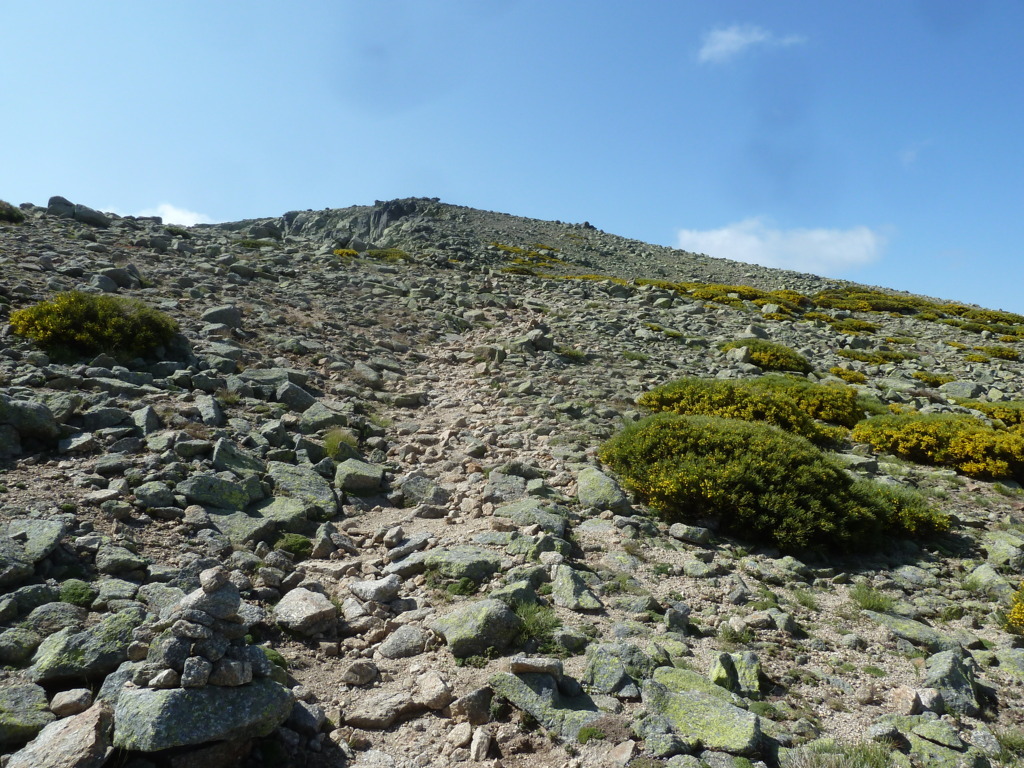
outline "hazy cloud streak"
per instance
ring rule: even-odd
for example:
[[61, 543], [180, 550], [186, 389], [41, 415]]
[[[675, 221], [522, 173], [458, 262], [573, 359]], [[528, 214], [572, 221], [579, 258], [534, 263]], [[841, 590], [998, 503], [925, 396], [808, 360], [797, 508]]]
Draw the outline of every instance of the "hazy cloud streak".
[[828, 276], [838, 276], [844, 272], [873, 262], [880, 258], [885, 246], [885, 237], [864, 225], [848, 229], [794, 229], [784, 230], [772, 228], [763, 218], [750, 218], [719, 229], [709, 230], [679, 230], [677, 237], [678, 247], [689, 251], [737, 261]]
[[214, 223], [213, 219], [205, 214], [192, 211], [166, 203], [162, 203], [154, 207], [143, 210], [134, 215], [141, 216], [160, 216], [165, 224], [174, 224], [184, 226], [190, 226], [202, 223]]
[[698, 62], [703, 63], [722, 63], [736, 57], [751, 46], [786, 47], [803, 43], [807, 39], [798, 35], [791, 35], [780, 37], [771, 32], [752, 25], [735, 25], [725, 28], [717, 28], [706, 34], [701, 48], [698, 54]]

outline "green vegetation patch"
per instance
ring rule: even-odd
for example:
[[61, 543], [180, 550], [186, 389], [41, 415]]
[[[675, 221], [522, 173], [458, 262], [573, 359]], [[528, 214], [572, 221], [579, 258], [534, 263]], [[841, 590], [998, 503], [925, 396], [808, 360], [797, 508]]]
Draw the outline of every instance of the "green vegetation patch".
[[101, 294], [89, 294], [77, 291], [57, 294], [53, 299], [13, 312], [10, 319], [12, 329], [16, 334], [29, 338], [48, 350], [67, 353], [74, 356], [102, 352], [122, 354], [132, 357], [142, 356], [169, 342], [178, 331], [178, 325], [173, 319], [138, 300]]
[[997, 419], [1007, 426], [1024, 425], [1024, 401], [988, 402], [973, 400], [962, 399], [957, 401], [961, 406], [979, 411], [992, 419]]
[[281, 550], [289, 553], [293, 555], [297, 561], [306, 559], [311, 555], [313, 547], [313, 542], [307, 537], [300, 534], [292, 533], [283, 533], [278, 538], [274, 545], [275, 549]]
[[25, 220], [25, 215], [20, 209], [5, 201], [0, 200], [0, 222], [19, 224]]
[[750, 351], [752, 362], [765, 370], [774, 371], [790, 371], [800, 373], [809, 373], [813, 368], [808, 360], [794, 350], [784, 345], [758, 338], [740, 339], [726, 342], [719, 347], [724, 351], [746, 346]]
[[709, 416], [683, 416], [663, 412], [628, 427], [599, 448], [599, 458], [622, 476], [626, 486], [668, 520], [698, 520], [717, 517], [724, 532], [791, 550], [811, 546], [836, 547], [866, 547], [887, 535], [925, 535], [947, 529], [948, 519], [929, 508], [921, 496], [899, 488], [851, 479], [841, 465], [803, 438], [768, 425]]
[[993, 479], [1008, 478], [1024, 481], [1024, 432], [1019, 426], [1011, 429], [997, 429], [972, 416], [961, 414], [932, 414], [904, 413], [874, 417], [860, 423], [853, 430], [852, 437], [855, 441], [864, 442], [876, 450], [886, 452], [918, 463], [950, 467], [970, 476]]

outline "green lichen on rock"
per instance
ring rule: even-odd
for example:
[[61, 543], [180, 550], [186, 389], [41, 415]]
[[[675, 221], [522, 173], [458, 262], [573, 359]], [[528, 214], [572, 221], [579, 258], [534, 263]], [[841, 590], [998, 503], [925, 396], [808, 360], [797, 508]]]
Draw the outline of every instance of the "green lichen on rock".
[[49, 710], [46, 693], [40, 686], [32, 684], [8, 684], [0, 689], [0, 745], [12, 745], [26, 742], [32, 738], [47, 724], [56, 718]]
[[643, 687], [643, 702], [648, 712], [662, 716], [670, 722], [674, 731], [685, 739], [695, 739], [706, 749], [740, 755], [750, 755], [756, 753], [761, 743], [760, 717], [711, 695], [695, 691], [675, 693], [660, 683], [649, 681]]
[[506, 604], [498, 600], [487, 599], [463, 605], [435, 621], [430, 627], [444, 636], [453, 655], [459, 658], [503, 651], [517, 642], [523, 630], [523, 622]]
[[92, 628], [77, 633], [67, 627], [46, 638], [36, 651], [28, 674], [33, 681], [49, 683], [64, 681], [95, 680], [116, 669], [127, 657], [127, 649], [132, 640], [132, 631], [143, 623], [145, 612], [139, 608], [130, 608], [108, 616]]
[[548, 731], [568, 740], [578, 740], [581, 729], [602, 716], [589, 696], [566, 697], [560, 693], [556, 680], [550, 675], [533, 673], [515, 674], [503, 672], [490, 677], [489, 684], [495, 695], [507, 700], [516, 707], [526, 712]]

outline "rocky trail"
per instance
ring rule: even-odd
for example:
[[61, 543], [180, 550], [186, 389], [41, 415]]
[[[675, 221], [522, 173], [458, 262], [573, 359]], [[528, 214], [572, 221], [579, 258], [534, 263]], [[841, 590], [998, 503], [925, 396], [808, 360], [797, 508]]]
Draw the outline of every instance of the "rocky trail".
[[[417, 199], [188, 228], [164, 226], [158, 219], [109, 216], [55, 197], [45, 206], [22, 205], [25, 222], [0, 225], [0, 764], [6, 766], [344, 766], [392, 768], [451, 766], [826, 766], [813, 752], [882, 742], [895, 766], [1011, 766], [1024, 742], [1024, 646], [1003, 624], [1024, 564], [1024, 494], [1014, 480], [984, 480], [895, 458], [848, 440], [837, 454], [853, 475], [919, 490], [953, 521], [949, 532], [932, 540], [894, 540], [872, 553], [783, 552], [763, 543], [723, 536], [710, 521], [666, 522], [626, 493], [596, 455], [601, 443], [642, 416], [638, 395], [681, 376], [733, 382], [763, 375], [746, 346], [722, 352], [721, 342], [768, 338], [811, 360], [813, 381], [850, 381], [885, 405], [925, 413], [977, 413], [963, 401], [997, 404], [1024, 400], [1024, 336], [1008, 321], [931, 321], [920, 313], [787, 309], [786, 298], [849, 288], [843, 282], [731, 262], [619, 238], [586, 225], [537, 221]], [[12, 332], [10, 314], [69, 290], [136, 298], [176, 319], [181, 334], [151, 358], [126, 360], [103, 354], [66, 362]], [[747, 300], [747, 287], [782, 298]], [[704, 299], [697, 285], [726, 286]]]

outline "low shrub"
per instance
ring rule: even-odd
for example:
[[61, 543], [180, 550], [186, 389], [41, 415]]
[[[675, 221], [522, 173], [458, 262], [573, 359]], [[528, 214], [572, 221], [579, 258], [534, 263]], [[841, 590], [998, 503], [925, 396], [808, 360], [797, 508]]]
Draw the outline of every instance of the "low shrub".
[[906, 360], [917, 359], [919, 355], [912, 353], [908, 353], [891, 350], [871, 350], [871, 351], [851, 349], [839, 349], [836, 353], [838, 356], [874, 365], [881, 365], [887, 363], [901, 362]]
[[922, 382], [929, 387], [937, 387], [954, 380], [954, 376], [947, 374], [935, 374], [925, 371], [916, 371], [912, 373], [913, 378]]
[[25, 215], [20, 209], [5, 201], [0, 200], [0, 222], [19, 224], [25, 220]]
[[867, 376], [862, 372], [837, 366], [829, 369], [830, 374], [847, 382], [853, 384], [863, 384], [867, 382]]
[[103, 294], [89, 294], [77, 291], [57, 294], [53, 299], [13, 312], [10, 318], [12, 329], [17, 334], [31, 339], [48, 350], [77, 355], [104, 352], [132, 357], [143, 356], [169, 342], [178, 330], [178, 325], [172, 318], [137, 300]]
[[1024, 401], [988, 402], [964, 399], [956, 401], [961, 406], [979, 411], [992, 419], [998, 419], [1008, 426], [1024, 425]]
[[709, 416], [683, 416], [663, 412], [628, 427], [599, 448], [600, 459], [621, 475], [627, 487], [665, 518], [696, 521], [715, 517], [724, 532], [793, 550], [806, 547], [865, 547], [885, 535], [925, 535], [947, 529], [949, 520], [930, 509], [920, 495], [864, 481], [854, 481], [839, 464], [803, 438], [768, 425]]
[[1024, 480], [1024, 432], [1019, 428], [998, 430], [969, 415], [944, 413], [936, 414], [903, 413], [874, 417], [857, 424], [852, 433], [853, 440], [866, 443], [876, 450], [886, 452], [918, 463], [951, 467], [970, 476], [993, 479], [1006, 478]]
[[765, 370], [776, 371], [789, 371], [801, 373], [809, 373], [812, 369], [810, 363], [801, 355], [787, 346], [758, 338], [733, 340], [725, 343], [720, 348], [724, 351], [745, 346], [750, 350], [752, 362]]
[[1012, 361], [1019, 361], [1019, 353], [1013, 348], [1001, 345], [986, 345], [984, 346], [976, 347], [977, 350], [990, 357], [995, 358]]

